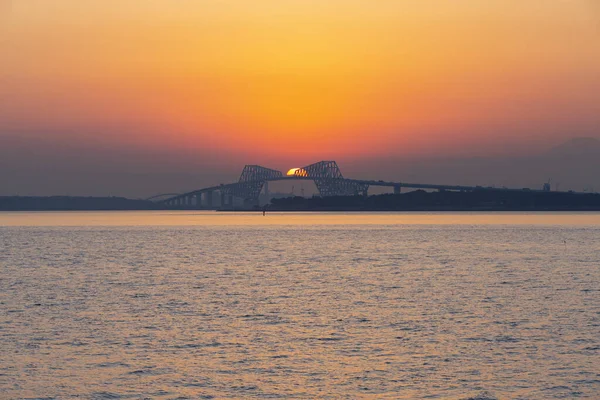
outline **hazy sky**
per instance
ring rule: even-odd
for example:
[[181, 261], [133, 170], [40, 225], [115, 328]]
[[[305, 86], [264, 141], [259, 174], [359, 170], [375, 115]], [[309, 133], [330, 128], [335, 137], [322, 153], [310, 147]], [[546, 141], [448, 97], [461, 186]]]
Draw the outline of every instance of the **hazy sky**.
[[141, 173], [151, 171], [194, 173], [189, 168], [211, 168], [223, 174], [249, 163], [262, 163], [283, 169], [324, 159], [352, 160], [382, 157], [412, 158], [435, 155], [454, 156], [519, 154], [552, 145], [573, 136], [600, 136], [600, 6], [598, 0], [328, 0], [195, 1], [117, 0], [91, 1], [71, 0], [0, 0], [0, 153], [5, 182], [38, 178], [53, 168], [103, 173], [102, 166]]

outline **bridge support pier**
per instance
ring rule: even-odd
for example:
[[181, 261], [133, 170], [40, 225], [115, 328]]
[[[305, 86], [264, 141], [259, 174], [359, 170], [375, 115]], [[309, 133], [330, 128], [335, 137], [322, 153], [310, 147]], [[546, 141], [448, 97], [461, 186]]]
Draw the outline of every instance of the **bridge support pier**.
[[401, 186], [396, 185], [395, 187], [394, 185], [394, 194], [400, 194], [401, 192]]
[[233, 195], [228, 195], [227, 202], [230, 209], [233, 209], [234, 207], [234, 202]]
[[197, 208], [201, 208], [202, 206], [202, 195], [201, 193], [197, 193], [195, 196], [196, 202], [196, 206]]
[[221, 208], [225, 208], [225, 199], [226, 197], [224, 192], [222, 190], [220, 193], [220, 206]]
[[213, 205], [213, 196], [214, 192], [212, 191], [208, 191], [206, 194], [207, 201], [207, 205], [210, 209]]

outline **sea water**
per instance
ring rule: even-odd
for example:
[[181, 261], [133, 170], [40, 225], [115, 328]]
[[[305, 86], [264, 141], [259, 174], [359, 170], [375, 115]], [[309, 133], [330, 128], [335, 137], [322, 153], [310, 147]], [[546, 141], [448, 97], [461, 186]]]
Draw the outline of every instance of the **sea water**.
[[0, 398], [182, 399], [211, 398], [270, 398], [509, 399], [600, 398], [600, 213], [266, 213], [168, 212], [73, 212], [69, 213], [0, 213]]

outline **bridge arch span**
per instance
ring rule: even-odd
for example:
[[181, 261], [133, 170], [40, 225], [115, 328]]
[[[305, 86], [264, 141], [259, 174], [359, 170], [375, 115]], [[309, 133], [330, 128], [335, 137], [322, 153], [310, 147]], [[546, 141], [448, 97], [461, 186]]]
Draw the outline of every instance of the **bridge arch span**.
[[179, 195], [179, 193], [163, 193], [165, 194], [160, 194], [154, 195], [145, 199], [147, 201], [160, 202], [161, 200], [165, 200]]

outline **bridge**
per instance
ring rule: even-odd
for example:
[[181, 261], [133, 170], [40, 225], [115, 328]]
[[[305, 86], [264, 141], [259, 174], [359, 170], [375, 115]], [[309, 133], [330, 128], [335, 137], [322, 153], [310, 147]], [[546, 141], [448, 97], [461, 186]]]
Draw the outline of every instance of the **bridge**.
[[[546, 190], [497, 188], [493, 187], [427, 184], [418, 183], [392, 182], [380, 180], [369, 180], [344, 178], [339, 167], [335, 161], [322, 161], [300, 168], [293, 168], [285, 175], [280, 171], [257, 165], [245, 165], [238, 182], [208, 187], [180, 194], [167, 194], [157, 195], [147, 199], [170, 208], [191, 209], [198, 209], [233, 208], [235, 198], [242, 199], [246, 207], [258, 206], [259, 196], [265, 185], [272, 181], [296, 181], [309, 180], [314, 182], [320, 196], [345, 196], [360, 195], [367, 196], [369, 187], [392, 187], [395, 194], [399, 194], [403, 188], [408, 188], [443, 191], [467, 191], [484, 190], [507, 191], [536, 191], [541, 192]], [[215, 194], [220, 201], [215, 202]]]

